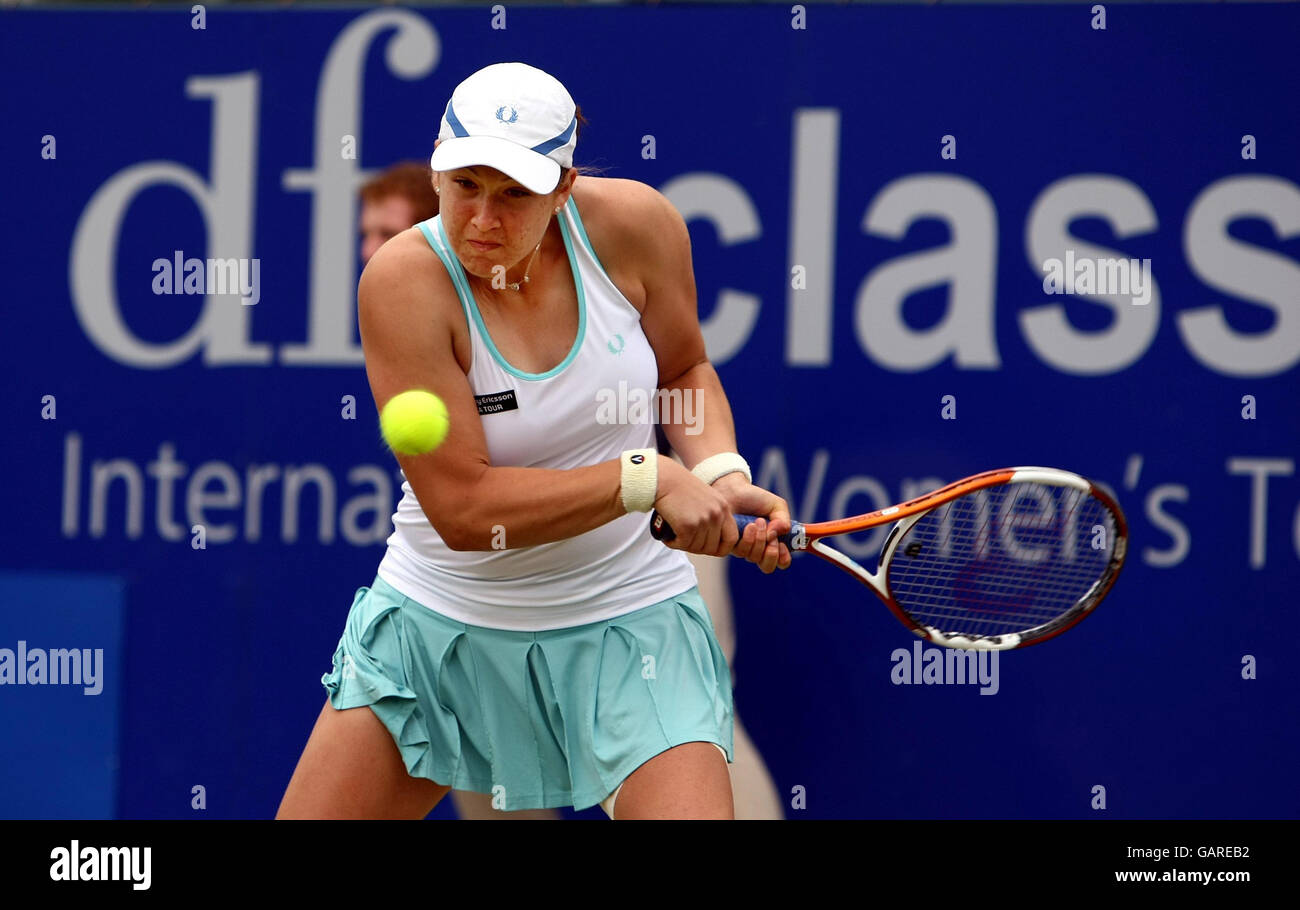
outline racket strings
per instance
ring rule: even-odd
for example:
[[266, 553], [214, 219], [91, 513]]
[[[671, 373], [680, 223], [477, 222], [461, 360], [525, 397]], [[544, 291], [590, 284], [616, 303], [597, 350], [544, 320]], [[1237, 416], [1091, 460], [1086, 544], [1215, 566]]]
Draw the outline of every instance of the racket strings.
[[918, 622], [947, 634], [974, 637], [1019, 634], [1055, 623], [1083, 607], [1110, 566], [1117, 533], [1116, 519], [1102, 502], [1085, 491], [1025, 481], [975, 491], [926, 513], [902, 535], [888, 561], [886, 579], [896, 604]]

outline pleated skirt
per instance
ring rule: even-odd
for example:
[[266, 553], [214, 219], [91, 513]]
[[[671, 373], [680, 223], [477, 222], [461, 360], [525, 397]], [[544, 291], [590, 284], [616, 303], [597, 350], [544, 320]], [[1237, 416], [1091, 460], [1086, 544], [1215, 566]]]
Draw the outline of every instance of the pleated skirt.
[[714, 742], [733, 760], [733, 706], [730, 672], [698, 588], [621, 616], [580, 626], [536, 632], [511, 631], [461, 624], [407, 597], [377, 576], [372, 586], [358, 588], [330, 671], [321, 678], [334, 709], [369, 706], [392, 734], [409, 774], [460, 790], [493, 794], [493, 806], [507, 810], [571, 806], [581, 811], [602, 801], [644, 762], [673, 746], [695, 741]]

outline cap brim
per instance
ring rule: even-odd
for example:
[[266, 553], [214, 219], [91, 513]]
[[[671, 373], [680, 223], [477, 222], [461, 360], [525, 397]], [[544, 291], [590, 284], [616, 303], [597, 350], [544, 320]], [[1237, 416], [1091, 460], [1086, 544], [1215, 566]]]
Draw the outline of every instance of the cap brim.
[[505, 139], [487, 136], [469, 136], [442, 140], [431, 155], [430, 166], [436, 172], [481, 165], [491, 167], [501, 171], [534, 193], [545, 194], [552, 192], [559, 183], [561, 166], [552, 159]]

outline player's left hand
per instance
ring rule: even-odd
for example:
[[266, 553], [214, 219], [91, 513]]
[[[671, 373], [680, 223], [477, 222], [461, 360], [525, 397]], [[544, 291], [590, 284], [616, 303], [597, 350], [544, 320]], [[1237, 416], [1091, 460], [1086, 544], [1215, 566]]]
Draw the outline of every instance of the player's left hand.
[[727, 498], [733, 513], [762, 516], [748, 526], [732, 551], [732, 555], [754, 563], [767, 575], [778, 568], [787, 569], [792, 561], [788, 547], [776, 538], [790, 531], [791, 523], [788, 504], [780, 497], [745, 480], [744, 474], [737, 472], [720, 477], [712, 486]]

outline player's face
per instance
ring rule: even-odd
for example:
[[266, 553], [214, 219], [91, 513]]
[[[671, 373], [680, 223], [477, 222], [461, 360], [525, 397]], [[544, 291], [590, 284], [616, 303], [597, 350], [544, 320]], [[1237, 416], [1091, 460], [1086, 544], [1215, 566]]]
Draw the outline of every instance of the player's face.
[[466, 271], [478, 277], [490, 280], [494, 274], [494, 267], [501, 266], [507, 270], [509, 280], [514, 280], [513, 270], [531, 256], [548, 223], [554, 207], [553, 194], [541, 195], [534, 193], [500, 171], [486, 166], [473, 166], [439, 174], [440, 208], [444, 227]]
[[360, 219], [361, 247], [361, 258], [364, 265], [386, 241], [397, 234], [411, 227], [417, 221], [413, 205], [403, 197], [393, 195], [374, 200], [363, 201]]

